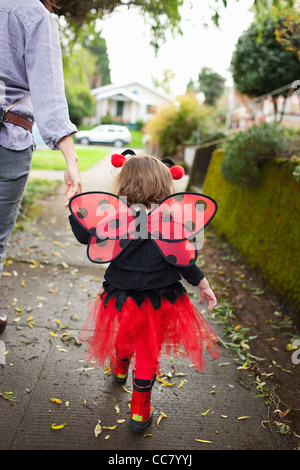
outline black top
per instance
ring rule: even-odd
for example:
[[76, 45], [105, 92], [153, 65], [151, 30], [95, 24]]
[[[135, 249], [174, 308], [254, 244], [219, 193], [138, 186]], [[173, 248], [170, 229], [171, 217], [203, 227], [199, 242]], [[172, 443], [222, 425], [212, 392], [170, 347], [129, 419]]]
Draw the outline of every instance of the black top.
[[[155, 308], [159, 308], [161, 295], [174, 303], [177, 298], [186, 291], [179, 281], [182, 277], [190, 284], [196, 286], [204, 278], [204, 274], [196, 264], [186, 267], [177, 267], [167, 262], [160, 253], [151, 239], [137, 239], [130, 242], [116, 259], [111, 262], [105, 273], [103, 286], [106, 293], [105, 304], [113, 297], [116, 297], [116, 308], [119, 310], [128, 296], [133, 297], [139, 307], [147, 295]], [[69, 219], [73, 233], [78, 241], [83, 244], [88, 244], [91, 235], [78, 223], [74, 216], [70, 215]]]

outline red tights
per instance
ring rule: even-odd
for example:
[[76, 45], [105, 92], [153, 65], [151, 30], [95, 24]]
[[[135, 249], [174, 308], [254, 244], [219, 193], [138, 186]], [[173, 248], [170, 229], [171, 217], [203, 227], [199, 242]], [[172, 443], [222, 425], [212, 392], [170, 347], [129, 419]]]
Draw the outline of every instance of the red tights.
[[[135, 378], [150, 381], [156, 373], [159, 362], [159, 357], [154, 357], [150, 347], [149, 326], [145, 326], [140, 329], [138, 336], [135, 341], [131, 334], [127, 332], [127, 335], [122, 334], [122, 329], [119, 330], [116, 340], [116, 351], [119, 358], [126, 359], [131, 359], [135, 352], [135, 364], [133, 368], [134, 372]], [[135, 350], [130, 350], [130, 344], [135, 344]], [[127, 344], [126, 348], [123, 344]]]

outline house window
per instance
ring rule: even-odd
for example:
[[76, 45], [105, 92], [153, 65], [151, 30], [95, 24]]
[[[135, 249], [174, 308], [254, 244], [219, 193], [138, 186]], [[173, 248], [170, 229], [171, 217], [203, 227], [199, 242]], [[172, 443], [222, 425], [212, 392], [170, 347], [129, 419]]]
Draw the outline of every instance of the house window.
[[157, 107], [154, 105], [148, 104], [146, 107], [146, 112], [149, 114], [154, 114], [156, 113]]
[[116, 104], [116, 116], [123, 117], [124, 107], [124, 101], [117, 101]]

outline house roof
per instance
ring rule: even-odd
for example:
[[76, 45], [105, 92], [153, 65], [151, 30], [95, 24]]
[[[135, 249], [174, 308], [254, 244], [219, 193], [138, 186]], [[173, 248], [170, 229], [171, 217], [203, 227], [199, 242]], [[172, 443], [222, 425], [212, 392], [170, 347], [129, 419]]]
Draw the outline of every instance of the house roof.
[[172, 101], [171, 97], [162, 91], [155, 88], [150, 87], [139, 82], [133, 81], [135, 82], [129, 82], [121, 84], [111, 84], [96, 88], [91, 91], [91, 92], [95, 97], [104, 98], [110, 97], [114, 95], [121, 94], [128, 98], [137, 102], [141, 102], [140, 101], [137, 96], [125, 88], [129, 86], [138, 85], [153, 93], [162, 98], [168, 101]]
[[[92, 90], [92, 94], [97, 98], [95, 99], [115, 98], [117, 101], [121, 94], [121, 97], [125, 98], [125, 100], [134, 101], [141, 104], [141, 100], [133, 93], [121, 87], [116, 87], [118, 88], [104, 90], [105, 86], [94, 90]], [[103, 88], [103, 90], [100, 89]], [[97, 90], [99, 91], [94, 91]]]

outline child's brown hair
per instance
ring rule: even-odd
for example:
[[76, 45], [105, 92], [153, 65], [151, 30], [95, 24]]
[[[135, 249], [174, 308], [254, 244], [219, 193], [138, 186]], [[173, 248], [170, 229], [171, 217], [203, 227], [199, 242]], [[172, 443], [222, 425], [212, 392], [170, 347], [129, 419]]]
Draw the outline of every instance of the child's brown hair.
[[172, 177], [169, 168], [163, 163], [157, 159], [151, 156], [134, 156], [129, 157], [124, 164], [116, 180], [116, 190], [118, 196], [126, 196], [128, 205], [141, 204], [149, 208], [153, 204], [157, 204], [172, 193]]

